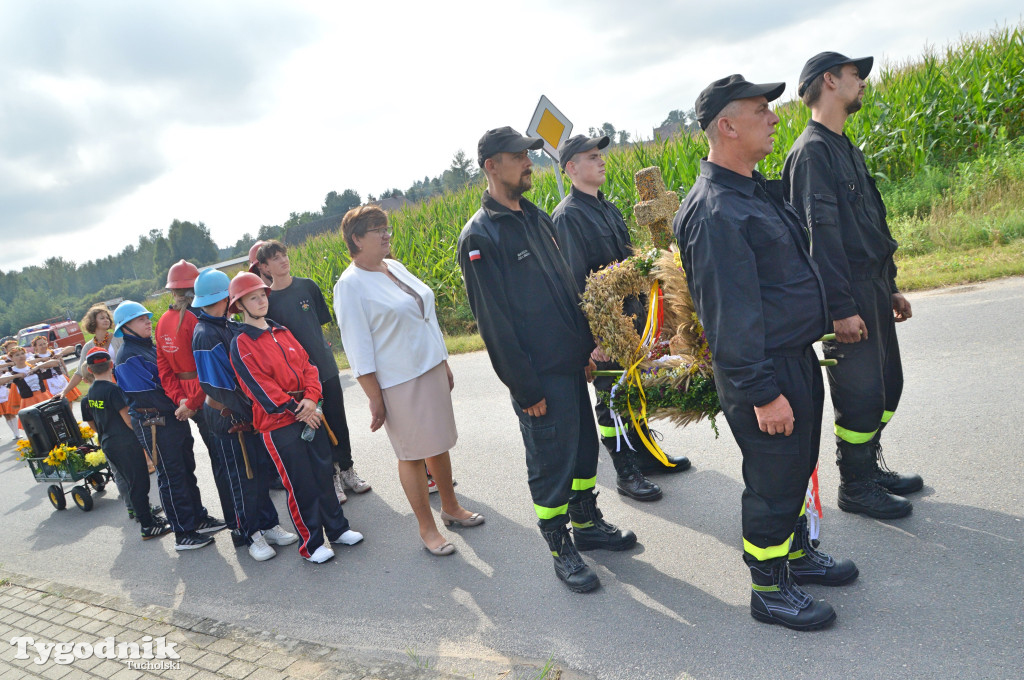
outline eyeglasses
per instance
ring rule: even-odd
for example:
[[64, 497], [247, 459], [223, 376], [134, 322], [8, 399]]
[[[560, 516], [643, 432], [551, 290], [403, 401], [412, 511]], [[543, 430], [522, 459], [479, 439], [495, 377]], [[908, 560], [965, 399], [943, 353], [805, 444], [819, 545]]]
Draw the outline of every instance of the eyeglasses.
[[393, 235], [393, 227], [387, 226], [388, 227], [383, 227], [371, 229], [366, 230], [367, 233], [375, 232], [380, 234], [383, 239], [385, 235], [389, 237]]

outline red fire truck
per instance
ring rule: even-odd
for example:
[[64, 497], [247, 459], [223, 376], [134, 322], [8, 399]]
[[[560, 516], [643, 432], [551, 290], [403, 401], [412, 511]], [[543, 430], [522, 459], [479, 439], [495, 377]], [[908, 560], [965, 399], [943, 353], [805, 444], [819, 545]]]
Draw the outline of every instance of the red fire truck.
[[19, 346], [28, 348], [36, 337], [45, 336], [50, 346], [55, 345], [59, 348], [74, 347], [74, 356], [79, 357], [85, 341], [84, 334], [76, 321], [61, 317], [56, 317], [35, 325], [21, 329], [16, 336]]

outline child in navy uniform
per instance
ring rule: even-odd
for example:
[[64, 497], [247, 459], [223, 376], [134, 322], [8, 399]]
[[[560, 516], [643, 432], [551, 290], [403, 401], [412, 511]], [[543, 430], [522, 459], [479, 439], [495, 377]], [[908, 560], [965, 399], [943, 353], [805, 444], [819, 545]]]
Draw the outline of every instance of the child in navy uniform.
[[298, 541], [298, 536], [283, 529], [279, 524], [277, 511], [269, 495], [269, 483], [278, 475], [259, 433], [255, 431], [252, 422], [252, 403], [240, 389], [229, 359], [231, 340], [240, 332], [242, 325], [227, 319], [229, 277], [217, 269], [206, 269], [194, 281], [195, 298], [192, 306], [201, 308], [192, 338], [192, 349], [199, 383], [206, 396], [203, 414], [214, 440], [214, 452], [229, 482], [232, 494], [237, 532], [232, 536], [240, 538], [255, 561], [264, 561], [275, 556], [276, 552], [271, 545], [286, 546]]
[[100, 445], [110, 464], [116, 466], [120, 472], [129, 498], [136, 518], [141, 523], [141, 535], [143, 540], [161, 536], [171, 531], [171, 527], [162, 516], [152, 514], [149, 499], [150, 484], [145, 454], [132, 429], [127, 400], [122, 389], [113, 382], [113, 361], [105, 348], [92, 348], [86, 358], [87, 368], [95, 380], [88, 393], [88, 413], [86, 418], [98, 433]]
[[152, 338], [151, 312], [137, 302], [125, 300], [114, 311], [114, 336], [125, 338], [116, 358], [115, 377], [127, 398], [134, 431], [141, 444], [150, 451], [156, 465], [162, 504], [176, 536], [176, 551], [186, 551], [204, 547], [213, 541], [211, 534], [226, 528], [225, 522], [210, 515], [203, 504], [195, 473], [194, 442], [188, 420], [180, 421], [174, 416], [178, 406], [166, 395], [159, 377], [156, 350]]
[[[288, 508], [301, 540], [299, 547], [300, 555], [311, 562], [323, 563], [336, 555], [324, 539], [325, 531], [329, 542], [353, 545], [363, 540], [363, 535], [350, 529], [333, 487], [331, 453], [327, 434], [322, 427], [317, 405], [322, 395], [316, 367], [311, 364], [307, 353], [288, 330], [266, 318], [268, 304], [265, 283], [255, 274], [243, 271], [232, 280], [229, 287], [230, 302], [229, 311], [243, 313], [245, 322], [241, 332], [231, 342], [230, 359], [243, 391], [252, 402], [253, 424], [262, 435], [263, 441], [281, 476], [288, 494]], [[302, 436], [306, 426], [313, 429], [308, 440]]]

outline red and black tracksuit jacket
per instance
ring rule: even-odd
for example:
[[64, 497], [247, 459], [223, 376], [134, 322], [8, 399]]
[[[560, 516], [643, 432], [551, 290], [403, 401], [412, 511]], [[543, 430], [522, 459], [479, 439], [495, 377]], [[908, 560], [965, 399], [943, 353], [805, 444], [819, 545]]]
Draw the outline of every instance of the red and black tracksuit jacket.
[[[301, 556], [308, 558], [324, 543], [325, 534], [333, 542], [350, 528], [333, 488], [333, 470], [330, 446], [324, 426], [317, 429], [311, 442], [300, 438], [304, 427], [294, 415], [302, 398], [319, 401], [322, 393], [317, 368], [310, 363], [308, 355], [289, 330], [268, 319], [268, 328], [262, 329], [247, 324], [231, 342], [230, 359], [243, 391], [253, 403], [253, 424], [261, 434], [267, 450], [278, 469], [288, 494], [288, 510], [301, 539], [298, 550]], [[302, 392], [296, 399], [291, 393]]]
[[317, 368], [311, 364], [307, 353], [291, 333], [284, 327], [268, 319], [268, 329], [262, 329], [246, 324], [238, 335], [231, 342], [230, 359], [244, 393], [253, 401], [253, 424], [259, 432], [268, 432], [297, 422], [294, 416], [300, 400], [290, 396], [289, 392], [303, 392], [303, 397], [316, 402], [321, 399], [321, 388]]

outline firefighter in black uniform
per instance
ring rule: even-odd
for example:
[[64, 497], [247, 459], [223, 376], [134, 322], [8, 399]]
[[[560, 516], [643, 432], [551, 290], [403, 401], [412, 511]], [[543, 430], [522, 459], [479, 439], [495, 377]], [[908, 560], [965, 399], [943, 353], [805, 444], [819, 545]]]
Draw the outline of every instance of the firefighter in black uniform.
[[808, 61], [801, 74], [799, 94], [812, 111], [812, 118], [791, 149], [785, 163], [783, 177], [787, 198], [810, 228], [811, 252], [825, 283], [829, 311], [837, 341], [824, 344], [825, 356], [840, 360], [828, 372], [835, 423], [840, 482], [838, 504], [842, 510], [885, 519], [904, 517], [913, 507], [902, 495], [920, 490], [924, 483], [919, 475], [901, 475], [887, 468], [881, 454], [880, 433], [895, 412], [902, 391], [903, 377], [895, 324], [911, 317], [911, 305], [897, 288], [893, 254], [898, 246], [887, 227], [884, 204], [865, 163], [863, 153], [842, 133], [847, 118], [861, 107], [866, 78], [872, 67], [873, 57], [854, 60], [833, 52], [822, 53]]
[[[601, 151], [611, 143], [608, 136], [594, 138], [578, 135], [566, 140], [559, 150], [559, 163], [572, 181], [570, 192], [553, 211], [552, 218], [561, 250], [581, 292], [588, 274], [633, 255], [633, 248], [628, 229], [620, 211], [599, 190], [605, 179], [605, 163]], [[669, 466], [664, 465], [646, 449], [631, 424], [625, 420], [620, 431], [607, 405], [599, 401], [595, 407], [599, 433], [616, 469], [618, 493], [642, 501], [654, 501], [662, 497], [661, 488], [645, 478], [644, 473], [663, 472], [679, 472], [690, 468], [690, 462], [685, 456], [669, 457]], [[637, 332], [642, 332], [646, 319], [646, 304], [636, 295], [624, 301], [622, 313], [636, 317]], [[591, 355], [599, 370], [623, 370], [597, 346]], [[599, 393], [608, 393], [616, 382], [616, 378], [601, 376], [594, 379], [594, 390]]]
[[[527, 152], [541, 147], [541, 140], [524, 137], [509, 126], [485, 132], [478, 145], [478, 161], [489, 181], [480, 208], [464, 227], [458, 242], [458, 256], [470, 303], [497, 377], [509, 388], [525, 445], [530, 488], [541, 531], [552, 552], [556, 574], [572, 591], [583, 592], [599, 587], [600, 581], [576, 550], [600, 549], [625, 550], [636, 544], [636, 535], [605, 522], [596, 502], [597, 435], [586, 385], [595, 364], [588, 358], [595, 345], [578, 304], [579, 291], [558, 246], [550, 217], [522, 196], [532, 186], [532, 163]], [[571, 536], [566, 526], [570, 518], [574, 529]]]
[[673, 223], [695, 308], [709, 340], [718, 397], [743, 457], [742, 515], [744, 556], [752, 576], [751, 613], [754, 619], [799, 630], [817, 629], [835, 621], [833, 607], [806, 594], [798, 584], [840, 585], [857, 579], [858, 570], [850, 560], [836, 561], [810, 543], [804, 513], [807, 484], [817, 463], [824, 392], [820, 367], [811, 344], [828, 330], [824, 288], [808, 250], [807, 238], [796, 212], [783, 200], [781, 181], [769, 182], [754, 168], [772, 149], [777, 117], [768, 105], [784, 91], [784, 83], [751, 84], [738, 74], [713, 82], [698, 97], [694, 111], [710, 143], [710, 153]]

